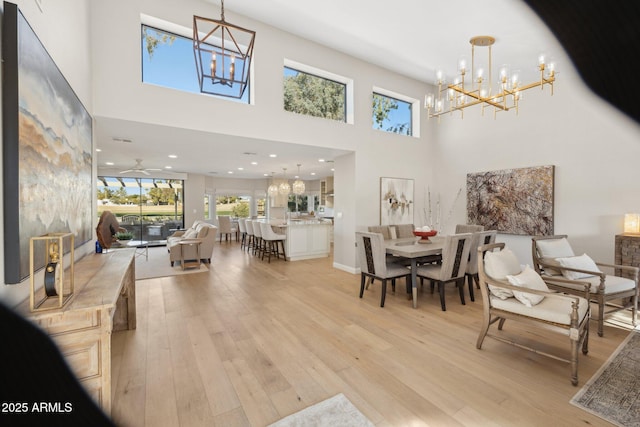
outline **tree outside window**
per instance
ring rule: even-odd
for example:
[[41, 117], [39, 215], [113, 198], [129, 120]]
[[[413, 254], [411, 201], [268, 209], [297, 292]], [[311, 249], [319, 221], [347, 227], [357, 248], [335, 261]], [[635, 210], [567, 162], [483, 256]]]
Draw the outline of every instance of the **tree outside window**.
[[373, 128], [402, 135], [412, 135], [412, 104], [408, 102], [397, 99], [377, 93], [373, 93], [372, 104], [372, 108]]
[[346, 85], [335, 81], [317, 76], [290, 68], [284, 66], [284, 109], [291, 112], [345, 122], [346, 122], [345, 104], [346, 96]]

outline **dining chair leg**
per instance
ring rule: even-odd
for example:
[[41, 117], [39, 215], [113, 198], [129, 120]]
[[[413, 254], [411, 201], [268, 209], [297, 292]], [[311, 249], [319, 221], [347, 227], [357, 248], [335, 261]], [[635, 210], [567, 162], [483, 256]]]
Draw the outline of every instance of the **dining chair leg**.
[[365, 286], [366, 278], [364, 274], [361, 274], [361, 282], [359, 298], [363, 298], [363, 294], [365, 289]]
[[[445, 297], [444, 286], [444, 282], [440, 281], [438, 281], [438, 288], [440, 296], [441, 307], [442, 311], [446, 311]], [[432, 281], [432, 285], [433, 287], [433, 283]]]
[[386, 285], [387, 279], [382, 279], [381, 294], [381, 300], [380, 307], [384, 307], [385, 298], [386, 296]]
[[466, 305], [465, 300], [464, 294], [465, 292], [465, 287], [464, 285], [465, 279], [463, 276], [462, 280], [456, 280], [456, 284], [459, 290], [460, 297], [461, 303], [462, 305]]

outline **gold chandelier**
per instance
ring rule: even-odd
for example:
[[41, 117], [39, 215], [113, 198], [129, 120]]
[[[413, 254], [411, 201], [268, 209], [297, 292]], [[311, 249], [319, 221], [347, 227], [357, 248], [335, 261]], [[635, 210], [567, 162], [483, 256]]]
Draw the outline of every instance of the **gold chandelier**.
[[[554, 63], [546, 65], [544, 56], [538, 57], [539, 80], [528, 84], [521, 84], [518, 73], [509, 69], [506, 65], [501, 67], [495, 88], [493, 87], [491, 46], [495, 43], [495, 38], [490, 36], [477, 36], [470, 39], [471, 49], [471, 82], [464, 81], [468, 71], [466, 62], [462, 59], [458, 65], [459, 76], [450, 84], [446, 83], [442, 70], [436, 71], [436, 79], [435, 83], [438, 87], [437, 96], [432, 93], [425, 96], [425, 102], [424, 106], [427, 110], [429, 118], [436, 117], [455, 111], [460, 111], [463, 118], [463, 109], [476, 105], [481, 105], [483, 115], [485, 107], [493, 107], [494, 119], [497, 112], [515, 109], [517, 115], [523, 91], [537, 87], [544, 89], [544, 85], [549, 85], [553, 96], [553, 84], [555, 80]], [[483, 68], [476, 68], [475, 59], [475, 46], [488, 48], [488, 77], [486, 80]]]
[[305, 183], [300, 179], [299, 178], [300, 172], [300, 168], [301, 164], [297, 164], [298, 170], [298, 175], [292, 185], [292, 189], [293, 193], [297, 195], [301, 195], [304, 193], [305, 189]]
[[255, 32], [226, 22], [224, 15], [224, 0], [221, 0], [221, 19], [217, 20], [193, 15], [193, 33], [194, 53], [198, 77], [200, 92], [241, 99], [248, 85], [255, 37]]

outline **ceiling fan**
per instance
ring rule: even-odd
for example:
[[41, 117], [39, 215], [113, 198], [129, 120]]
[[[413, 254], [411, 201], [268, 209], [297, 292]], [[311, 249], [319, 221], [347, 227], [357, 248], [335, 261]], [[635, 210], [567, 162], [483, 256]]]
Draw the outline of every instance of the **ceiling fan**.
[[133, 172], [137, 172], [142, 173], [146, 175], [150, 175], [149, 171], [160, 171], [163, 169], [155, 168], [146, 168], [142, 166], [142, 159], [135, 159], [136, 163], [136, 165], [126, 170], [120, 171], [120, 174], [124, 174]]

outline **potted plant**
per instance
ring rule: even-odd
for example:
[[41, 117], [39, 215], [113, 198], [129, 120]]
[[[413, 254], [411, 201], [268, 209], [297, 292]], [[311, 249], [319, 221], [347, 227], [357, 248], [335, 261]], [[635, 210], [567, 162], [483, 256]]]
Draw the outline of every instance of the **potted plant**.
[[115, 234], [116, 239], [118, 240], [125, 241], [133, 239], [133, 233], [128, 231], [120, 231]]

